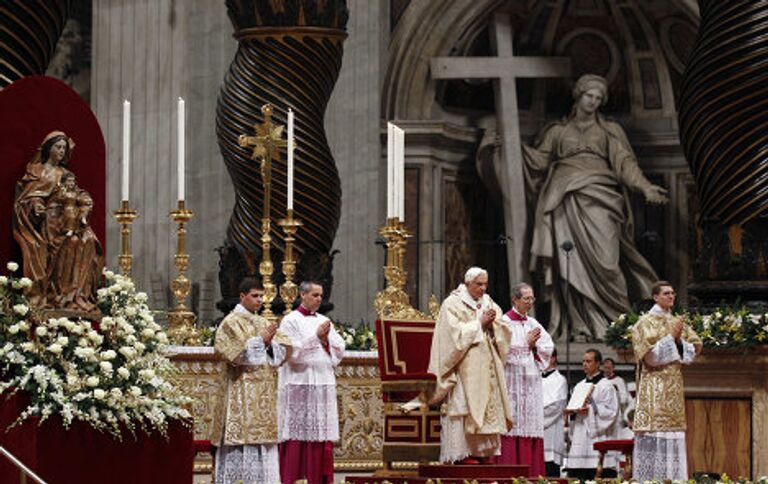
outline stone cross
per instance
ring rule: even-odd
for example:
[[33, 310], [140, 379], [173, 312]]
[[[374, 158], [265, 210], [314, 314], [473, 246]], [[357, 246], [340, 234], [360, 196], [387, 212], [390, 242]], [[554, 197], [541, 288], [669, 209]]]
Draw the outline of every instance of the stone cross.
[[504, 193], [505, 232], [512, 237], [507, 240], [507, 253], [510, 282], [510, 288], [518, 282], [528, 279], [523, 254], [527, 222], [525, 188], [515, 78], [571, 77], [571, 59], [563, 57], [514, 57], [513, 52], [513, 35], [509, 14], [496, 13], [492, 24], [491, 40], [496, 52], [496, 57], [432, 57], [430, 64], [431, 74], [434, 79], [493, 79], [498, 129], [501, 134], [502, 146], [502, 178], [499, 183], [507, 188]]

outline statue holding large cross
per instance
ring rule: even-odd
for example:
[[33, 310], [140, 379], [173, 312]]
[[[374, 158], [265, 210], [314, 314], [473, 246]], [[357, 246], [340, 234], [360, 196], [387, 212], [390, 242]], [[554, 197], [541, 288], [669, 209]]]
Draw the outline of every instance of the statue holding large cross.
[[571, 77], [570, 59], [561, 57], [515, 57], [513, 53], [513, 34], [509, 14], [496, 13], [491, 24], [491, 39], [496, 51], [496, 57], [441, 57], [431, 59], [431, 74], [434, 79], [493, 79], [498, 129], [501, 135], [503, 162], [499, 184], [504, 186], [505, 230], [507, 237], [507, 253], [510, 287], [522, 280], [528, 279], [524, 244], [527, 224], [525, 189], [515, 80], [522, 78]]

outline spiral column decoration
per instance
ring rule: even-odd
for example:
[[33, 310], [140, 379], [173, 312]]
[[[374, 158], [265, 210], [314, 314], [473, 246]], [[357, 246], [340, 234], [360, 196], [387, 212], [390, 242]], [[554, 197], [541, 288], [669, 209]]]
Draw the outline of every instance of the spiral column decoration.
[[0, 64], [0, 89], [25, 76], [45, 73], [69, 14], [71, 0], [26, 0], [0, 2]]
[[679, 121], [681, 142], [696, 183], [700, 212], [696, 245], [697, 257], [694, 267], [695, 283], [688, 289], [705, 306], [738, 299], [749, 304], [766, 302], [768, 298], [768, 103], [768, 0], [699, 0], [701, 18], [698, 38], [687, 64], [679, 98]]
[[[274, 105], [273, 122], [286, 125], [288, 107], [295, 111], [295, 133], [294, 212], [305, 223], [295, 236], [295, 248], [298, 253], [297, 279], [312, 279], [324, 283], [326, 295], [330, 293], [333, 254], [331, 248], [339, 224], [341, 196], [340, 180], [324, 131], [324, 116], [327, 104], [340, 71], [348, 12], [345, 0], [287, 0], [275, 2], [252, 0], [227, 0], [226, 4], [239, 46], [222, 86], [217, 104], [216, 123], [219, 147], [234, 184], [236, 198], [227, 233], [227, 240], [220, 252], [220, 280], [224, 299], [218, 306], [224, 310], [237, 300], [237, 282], [245, 274], [255, 274], [261, 255], [261, 225], [263, 189], [258, 165], [250, 157], [250, 151], [237, 145], [240, 134], [253, 135], [254, 123], [263, 123], [261, 107], [268, 102]], [[272, 219], [277, 220], [286, 217], [287, 158], [284, 149], [273, 163], [272, 182]], [[284, 252], [284, 232], [274, 223], [270, 233], [275, 246], [272, 258], [278, 268]]]

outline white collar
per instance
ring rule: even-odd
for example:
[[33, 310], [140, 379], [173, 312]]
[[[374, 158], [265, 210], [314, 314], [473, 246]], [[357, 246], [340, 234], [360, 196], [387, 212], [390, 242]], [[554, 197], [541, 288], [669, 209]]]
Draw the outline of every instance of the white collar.
[[254, 313], [251, 312], [245, 308], [242, 304], [238, 303], [235, 307], [233, 311], [233, 312], [237, 313], [253, 315]]
[[670, 315], [671, 313], [671, 309], [667, 311], [663, 310], [658, 304], [656, 304], [649, 310], [649, 314], [658, 315]]
[[487, 309], [491, 307], [492, 301], [488, 294], [484, 294], [481, 298], [477, 300], [472, 297], [468, 291], [465, 284], [461, 283], [452, 293], [456, 295], [467, 305], [477, 311], [483, 309]]

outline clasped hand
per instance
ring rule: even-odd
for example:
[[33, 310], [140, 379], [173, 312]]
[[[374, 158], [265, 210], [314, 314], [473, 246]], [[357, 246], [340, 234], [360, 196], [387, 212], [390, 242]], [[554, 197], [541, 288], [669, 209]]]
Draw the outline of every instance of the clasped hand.
[[487, 328], [495, 321], [496, 317], [496, 311], [493, 309], [489, 309], [484, 311], [481, 317], [481, 324], [483, 328]]
[[331, 320], [326, 319], [318, 328], [316, 333], [321, 342], [325, 343], [327, 342], [331, 327]]
[[276, 333], [277, 329], [277, 323], [271, 323], [263, 329], [260, 333], [260, 335], [263, 341], [265, 346], [270, 345], [272, 339]]

